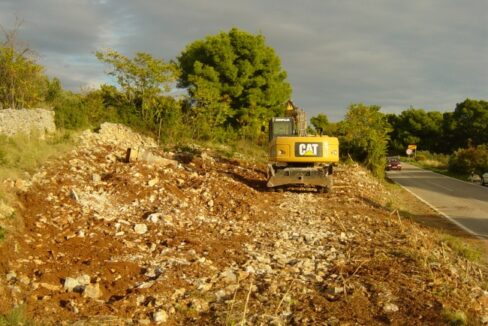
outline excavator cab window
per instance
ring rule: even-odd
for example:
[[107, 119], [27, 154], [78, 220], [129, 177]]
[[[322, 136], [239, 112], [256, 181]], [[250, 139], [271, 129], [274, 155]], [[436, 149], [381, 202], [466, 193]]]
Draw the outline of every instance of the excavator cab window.
[[274, 118], [270, 121], [269, 132], [269, 140], [271, 141], [274, 137], [279, 136], [290, 136], [295, 135], [295, 129], [294, 122], [293, 118], [289, 117], [283, 117], [279, 118]]

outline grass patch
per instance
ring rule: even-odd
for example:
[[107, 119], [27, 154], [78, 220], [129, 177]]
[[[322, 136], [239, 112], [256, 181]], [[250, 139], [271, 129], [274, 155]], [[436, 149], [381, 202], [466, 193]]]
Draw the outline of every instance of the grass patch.
[[480, 249], [474, 248], [464, 242], [458, 238], [450, 235], [444, 235], [441, 237], [441, 241], [445, 242], [452, 250], [460, 256], [472, 262], [477, 263], [482, 263], [483, 253]]
[[2, 243], [6, 236], [6, 230], [0, 226], [0, 244]]
[[20, 172], [32, 172], [50, 157], [56, 156], [70, 148], [73, 143], [72, 138], [70, 133], [63, 132], [59, 132], [44, 140], [40, 139], [38, 134], [34, 133], [28, 135], [24, 134], [17, 135], [13, 137], [0, 136], [0, 151], [1, 155], [0, 164], [1, 171], [0, 177], [5, 176], [5, 172], [12, 172], [12, 170], [16, 170]]
[[0, 199], [10, 204], [14, 199], [14, 195], [6, 190], [2, 182], [7, 179], [21, 179], [26, 178], [43, 164], [47, 159], [59, 156], [73, 147], [74, 143], [71, 132], [60, 131], [44, 139], [39, 139], [39, 134], [35, 132], [28, 134], [21, 134], [11, 137], [0, 135]]
[[15, 326], [19, 325], [28, 326], [32, 326], [37, 325], [32, 321], [30, 320], [26, 317], [25, 308], [24, 306], [18, 306], [10, 311], [10, 312], [4, 315], [0, 315], [0, 326]]
[[244, 140], [240, 140], [226, 145], [210, 145], [209, 147], [215, 148], [216, 152], [225, 157], [231, 159], [241, 159], [250, 162], [255, 162], [264, 163], [268, 161], [268, 154], [262, 147], [255, 144], [249, 141]]
[[207, 149], [221, 157], [229, 159], [238, 159], [249, 162], [265, 163], [268, 159], [268, 154], [263, 147], [249, 141], [241, 140], [226, 144], [206, 141], [198, 141], [194, 140], [194, 141], [181, 142], [180, 144], [170, 145], [163, 145], [163, 149], [167, 151], [172, 150], [176, 151], [178, 153], [188, 153], [192, 155], [199, 155]]
[[461, 311], [455, 311], [447, 310], [447, 309], [443, 311], [442, 315], [445, 320], [447, 325], [456, 326], [463, 326], [468, 324], [467, 317], [465, 313]]

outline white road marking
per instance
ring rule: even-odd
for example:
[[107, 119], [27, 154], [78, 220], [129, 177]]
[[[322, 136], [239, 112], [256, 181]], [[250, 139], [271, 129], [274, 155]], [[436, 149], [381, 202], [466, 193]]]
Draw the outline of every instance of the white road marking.
[[480, 240], [484, 240], [488, 239], [488, 237], [477, 233], [465, 226], [455, 220], [425, 200], [423, 199], [412, 191], [404, 186], [398, 183], [397, 184], [399, 185], [404, 189], [431, 208], [439, 214], [460, 228]]

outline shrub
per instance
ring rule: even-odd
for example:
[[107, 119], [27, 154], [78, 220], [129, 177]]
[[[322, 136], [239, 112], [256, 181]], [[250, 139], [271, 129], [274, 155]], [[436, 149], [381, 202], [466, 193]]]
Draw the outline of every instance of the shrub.
[[449, 162], [448, 168], [450, 172], [462, 174], [466, 175], [473, 172], [479, 174], [481, 174], [488, 171], [488, 145], [478, 145], [480, 146], [461, 149], [459, 149], [450, 157]]
[[81, 96], [67, 92], [60, 98], [58, 100], [54, 107], [55, 115], [55, 123], [57, 128], [60, 128], [74, 130], [85, 128], [89, 125], [88, 121], [88, 117], [85, 111], [86, 111], [83, 105]]
[[431, 167], [436, 168], [447, 168], [449, 160], [449, 155], [444, 154], [432, 153], [428, 151], [417, 151], [415, 158], [416, 161], [420, 163], [423, 166]]

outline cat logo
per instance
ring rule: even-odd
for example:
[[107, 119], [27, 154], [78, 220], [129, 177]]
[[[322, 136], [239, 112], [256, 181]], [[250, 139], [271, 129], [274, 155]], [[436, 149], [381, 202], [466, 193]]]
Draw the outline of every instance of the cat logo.
[[322, 144], [320, 143], [296, 143], [295, 146], [295, 152], [296, 156], [305, 157], [317, 157], [322, 156]]

